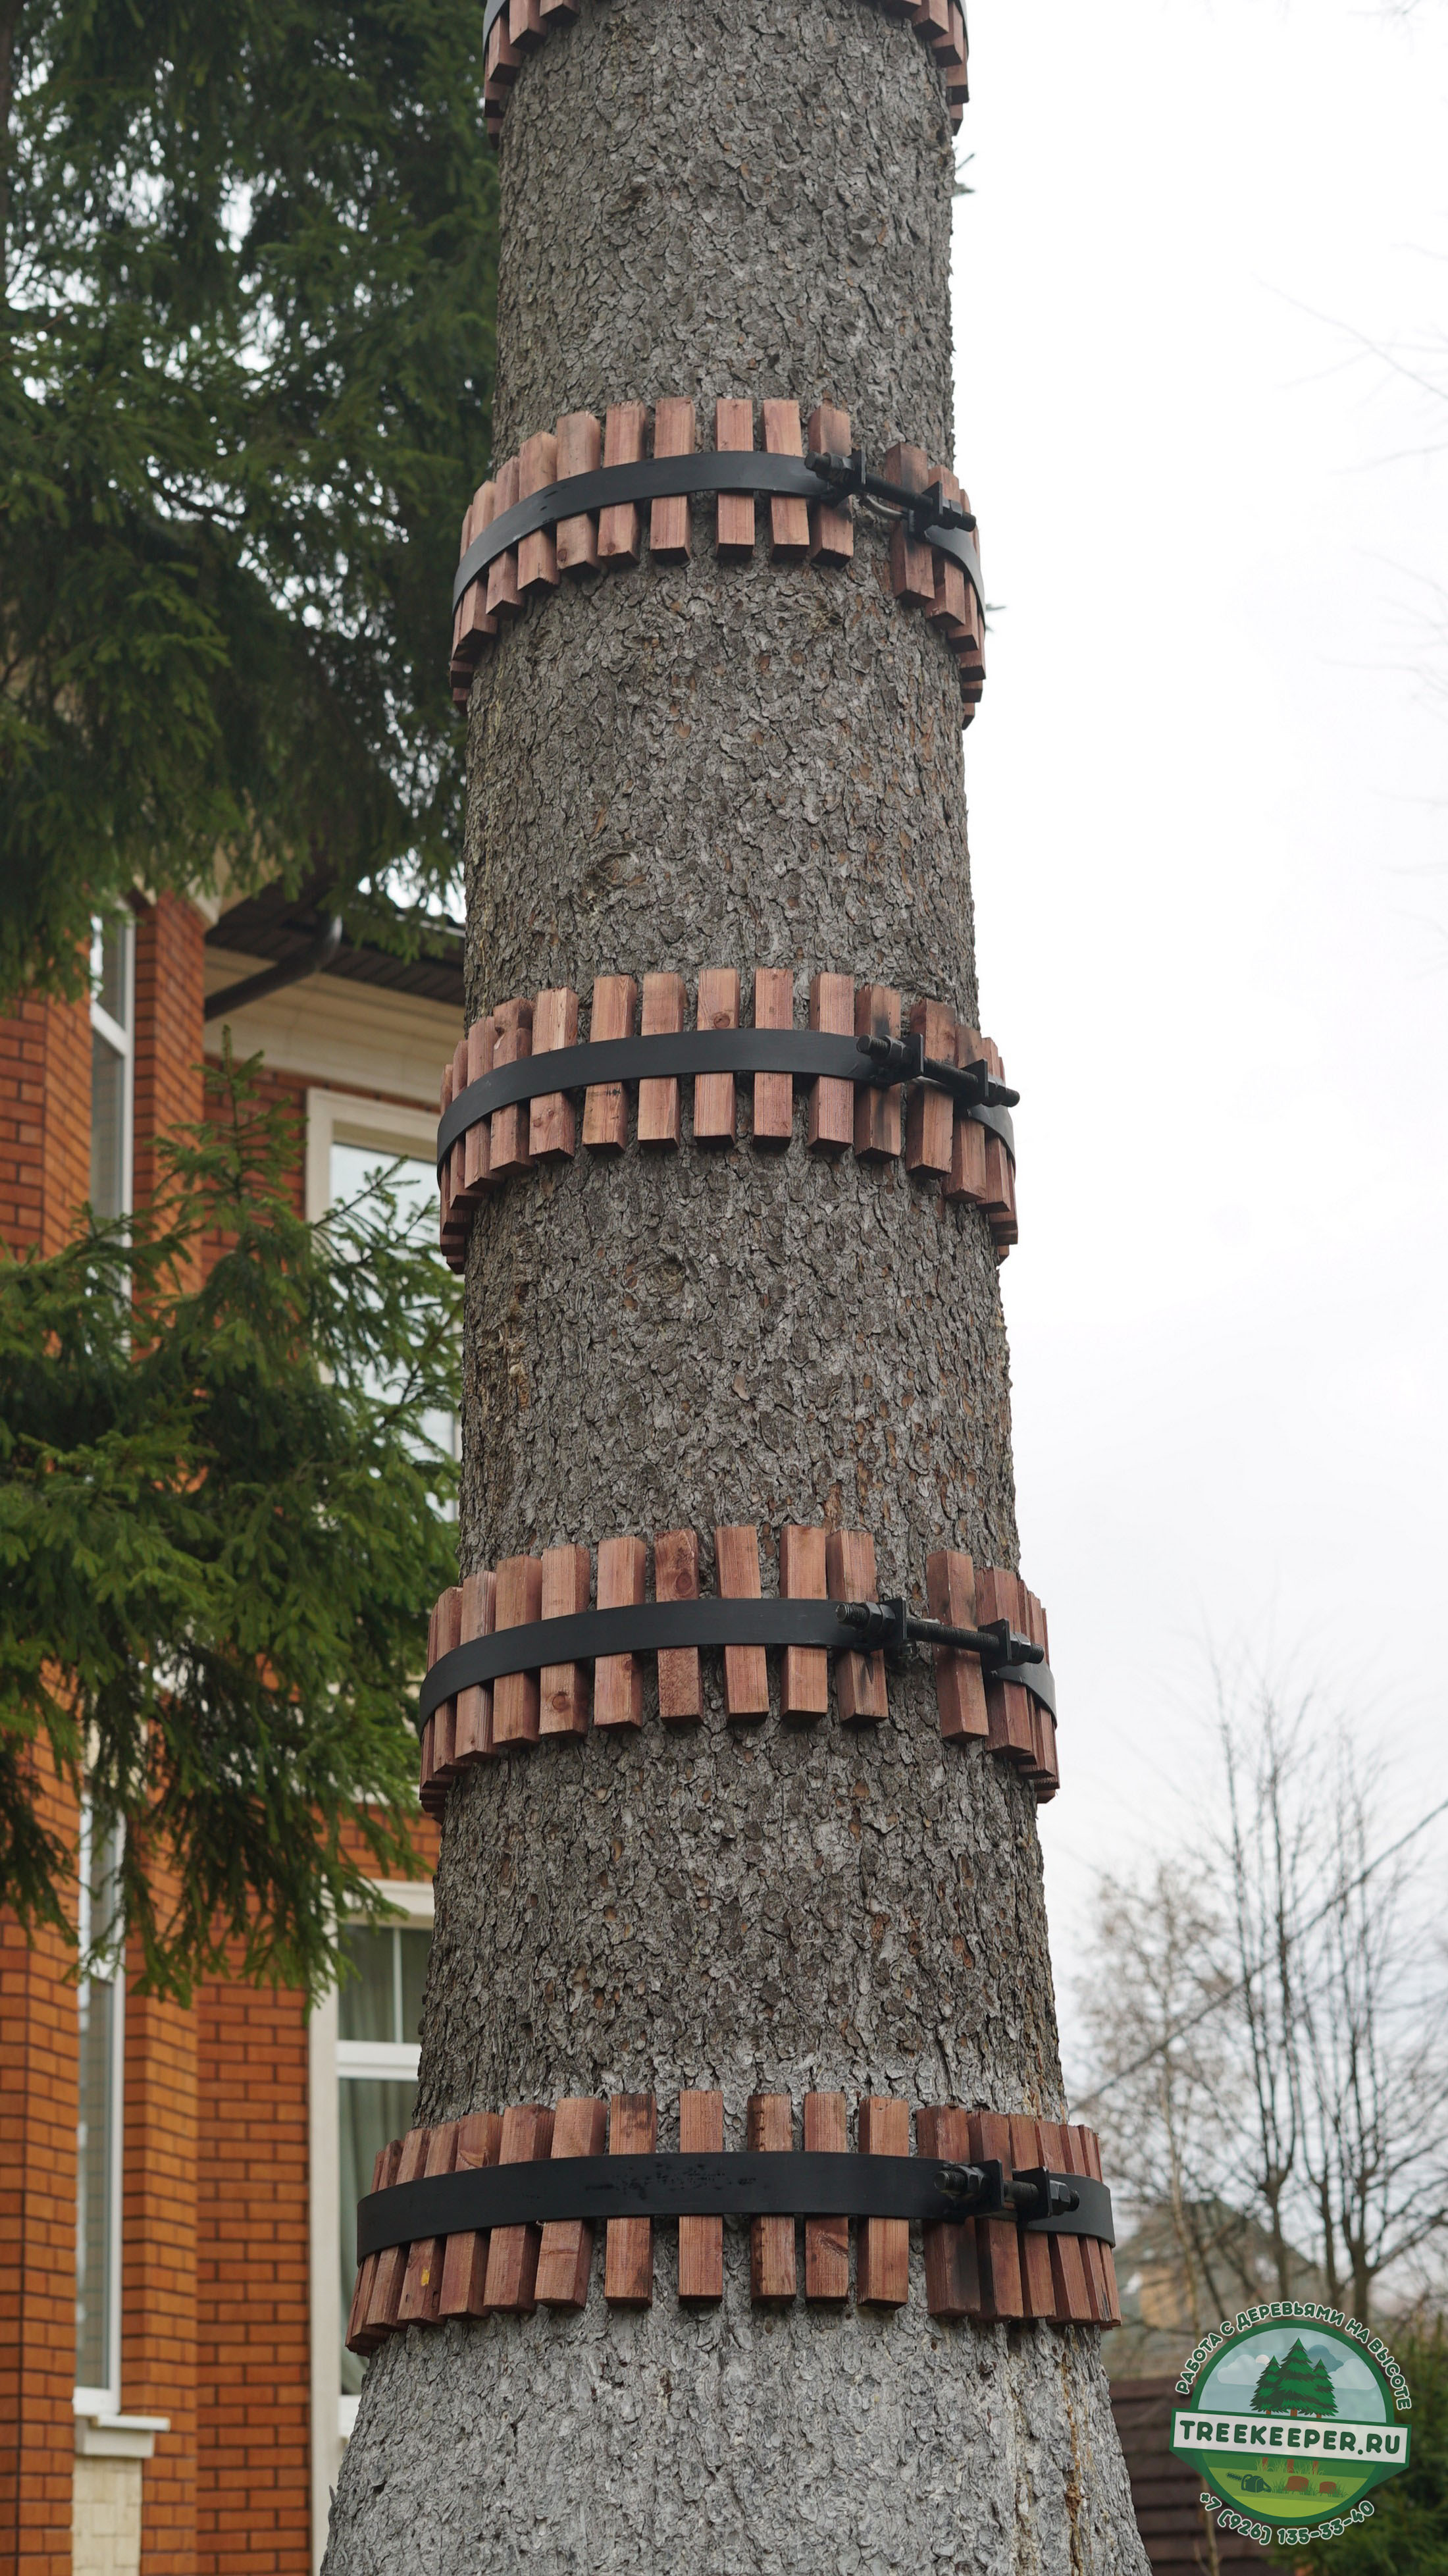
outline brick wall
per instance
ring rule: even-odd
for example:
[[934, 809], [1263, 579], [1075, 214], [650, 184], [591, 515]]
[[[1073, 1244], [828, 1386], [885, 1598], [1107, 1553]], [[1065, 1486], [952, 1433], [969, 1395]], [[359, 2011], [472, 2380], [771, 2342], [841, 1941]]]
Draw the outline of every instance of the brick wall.
[[[76, 2128], [78, 2113], [78, 2016], [75, 1990], [67, 1976], [73, 1954], [59, 1934], [41, 1930], [28, 1945], [12, 1913], [0, 1910], [0, 2566], [21, 2576], [71, 2576], [76, 2226]], [[48, 1828], [73, 1844], [77, 1821], [73, 1802], [40, 1751], [44, 1787], [40, 1816]]]
[[26, 999], [0, 1021], [0, 1242], [12, 1250], [35, 1245], [47, 1255], [60, 1249], [72, 1231], [76, 1212], [90, 1192], [91, 1050], [88, 1004]]
[[307, 2028], [300, 1995], [215, 1982], [205, 1986], [197, 2006], [200, 2111], [197, 2201], [198, 2426], [204, 2478], [197, 2510], [196, 2576], [304, 2576], [311, 2565], [308, 2244]]
[[160, 1138], [201, 1119], [203, 1104], [204, 927], [193, 906], [167, 893], [153, 905], [138, 909], [135, 940], [134, 1195], [138, 1205], [152, 1196], [160, 1176], [157, 1148]]

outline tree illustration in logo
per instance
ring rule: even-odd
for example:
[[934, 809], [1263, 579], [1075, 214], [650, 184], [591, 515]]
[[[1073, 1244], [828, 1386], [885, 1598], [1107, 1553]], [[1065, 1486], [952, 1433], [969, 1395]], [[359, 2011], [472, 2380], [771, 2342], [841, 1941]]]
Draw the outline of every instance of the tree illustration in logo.
[[1261, 2371], [1251, 2404], [1251, 2411], [1272, 2415], [1331, 2417], [1338, 2413], [1330, 2375], [1323, 2361], [1310, 2359], [1299, 2337], [1284, 2358], [1269, 2358]]

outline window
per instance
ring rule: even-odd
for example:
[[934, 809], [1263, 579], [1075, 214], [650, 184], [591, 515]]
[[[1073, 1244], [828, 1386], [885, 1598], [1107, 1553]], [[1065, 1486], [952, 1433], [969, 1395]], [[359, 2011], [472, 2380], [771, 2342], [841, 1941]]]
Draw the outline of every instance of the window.
[[[356, 1973], [339, 1988], [336, 2050], [339, 2157], [340, 2320], [343, 2334], [355, 2278], [355, 2214], [358, 2200], [370, 2190], [375, 2156], [389, 2139], [403, 2135], [410, 2123], [418, 2071], [421, 2004], [431, 1938], [429, 1930], [410, 1927], [349, 1933], [342, 1945]], [[364, 2364], [346, 2349], [339, 2334], [340, 2390], [344, 2399], [360, 2393]]]
[[134, 1001], [134, 922], [119, 915], [107, 921], [93, 921], [91, 958], [92, 1102], [90, 1197], [97, 1216], [112, 1218], [125, 1214], [131, 1206]]
[[[435, 1162], [407, 1155], [398, 1163], [399, 1147], [384, 1151], [371, 1144], [354, 1142], [334, 1133], [330, 1144], [328, 1205], [355, 1198], [364, 1191], [379, 1173], [390, 1171], [402, 1214], [410, 1217], [420, 1213], [435, 1226], [438, 1191]], [[458, 1418], [454, 1412], [430, 1409], [416, 1417], [425, 1439], [445, 1451], [457, 1454]], [[447, 1505], [447, 1518], [456, 1517], [453, 1505]]]
[[82, 1957], [94, 1946], [103, 1953], [79, 1985], [79, 2092], [77, 2144], [76, 2353], [75, 2411], [92, 2415], [116, 2414], [120, 2408], [121, 2184], [123, 2112], [124, 1981], [119, 1953], [104, 1949], [114, 1910], [119, 1844], [115, 1837], [95, 1835], [89, 1802], [82, 1804], [80, 1825], [78, 1934]]

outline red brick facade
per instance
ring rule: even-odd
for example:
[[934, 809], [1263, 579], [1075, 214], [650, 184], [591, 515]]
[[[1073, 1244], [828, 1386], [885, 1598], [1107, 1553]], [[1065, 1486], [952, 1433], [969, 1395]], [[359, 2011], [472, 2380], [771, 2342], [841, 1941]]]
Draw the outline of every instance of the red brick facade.
[[[300, 1994], [209, 1981], [189, 2011], [139, 1995], [130, 1959], [125, 2010], [120, 2403], [125, 2414], [169, 2419], [141, 2470], [141, 2576], [306, 2576], [313, 2563], [308, 2017]], [[72, 2576], [78, 2075], [77, 2001], [66, 1944], [45, 1934], [28, 1945], [13, 1918], [0, 1908], [0, 2576]], [[91, 1039], [88, 1006], [24, 1001], [0, 1020], [0, 1253], [61, 1248], [90, 1189]], [[202, 1115], [204, 924], [190, 905], [171, 897], [136, 907], [132, 1157], [137, 1204], [157, 1186], [161, 1138]], [[263, 1092], [295, 1102], [300, 1127], [293, 1204], [303, 1214], [305, 1079], [264, 1070]], [[53, 1788], [48, 1820], [75, 1846], [74, 1799]], [[436, 1854], [433, 1828], [419, 1824], [417, 1876], [426, 1877]]]

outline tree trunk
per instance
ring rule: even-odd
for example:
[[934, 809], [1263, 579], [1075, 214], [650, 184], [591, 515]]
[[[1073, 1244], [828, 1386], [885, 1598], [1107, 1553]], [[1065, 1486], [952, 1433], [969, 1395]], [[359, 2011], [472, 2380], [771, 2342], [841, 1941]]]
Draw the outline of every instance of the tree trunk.
[[[889, 1722], [864, 1732], [780, 1722], [730, 1725], [707, 1658], [703, 1725], [591, 1736], [478, 1765], [448, 1800], [418, 2120], [575, 2093], [654, 2093], [666, 2148], [681, 2087], [722, 2088], [728, 2146], [740, 2146], [751, 2092], [806, 2090], [1061, 2113], [1033, 1791], [978, 1746], [942, 1746], [929, 1662], [891, 1679]], [[930, 1547], [1016, 1564], [1006, 1342], [987, 1222], [887, 1163], [811, 1158], [799, 1114], [787, 1152], [706, 1150], [573, 1157], [497, 1190], [472, 1229], [464, 1379], [463, 1569], [558, 1543], [695, 1528], [712, 1590], [712, 1531], [726, 1522], [766, 1527], [765, 1592], [782, 1523], [863, 1526], [876, 1537], [881, 1589], [920, 1593]], [[747, 2227], [728, 2224], [723, 2305], [691, 2312], [674, 2295], [675, 2231], [657, 2227], [654, 2304], [634, 2314], [605, 2306], [598, 2264], [586, 2309], [407, 2331], [372, 2361], [332, 2523], [334, 2576], [517, 2569], [1079, 2571], [1144, 2569], [1094, 2330], [936, 2323], [925, 2314], [918, 2241], [904, 2310], [751, 2307]], [[862, 515], [851, 567], [717, 562], [704, 507], [694, 509], [693, 559], [567, 583], [528, 604], [483, 661], [470, 703], [469, 1012], [600, 974], [738, 967], [795, 970], [798, 1017], [819, 969], [949, 1000], [978, 1027], [956, 669], [935, 627], [888, 595], [884, 528]], [[503, 131], [496, 455], [575, 408], [692, 397], [708, 445], [716, 395], [838, 403], [874, 462], [896, 438], [949, 456], [951, 146], [942, 85], [916, 32], [869, 0], [588, 0], [521, 68]]]

